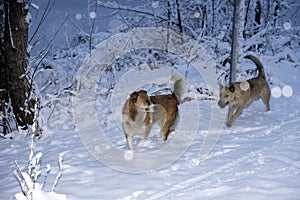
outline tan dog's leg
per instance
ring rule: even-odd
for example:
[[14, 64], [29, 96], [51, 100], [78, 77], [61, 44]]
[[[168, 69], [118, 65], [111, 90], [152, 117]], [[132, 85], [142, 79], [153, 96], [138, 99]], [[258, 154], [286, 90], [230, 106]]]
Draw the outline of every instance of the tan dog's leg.
[[266, 111], [270, 111], [269, 99], [267, 98], [262, 98], [264, 104], [266, 108]]
[[132, 150], [133, 150], [133, 137], [127, 134], [125, 134], [129, 149]]
[[227, 126], [231, 126], [232, 124], [239, 115], [240, 117], [241, 112], [242, 114], [243, 106], [238, 106], [236, 109], [235, 113], [233, 115], [234, 108], [232, 107], [229, 108], [228, 117], [228, 119]]
[[235, 108], [233, 106], [229, 106], [229, 108], [227, 120], [227, 126], [231, 126], [233, 121], [232, 120], [233, 112]]
[[269, 87], [266, 87], [262, 90], [264, 90], [262, 93], [261, 98], [266, 108], [266, 111], [270, 111], [270, 107], [269, 103], [270, 99], [270, 91]]

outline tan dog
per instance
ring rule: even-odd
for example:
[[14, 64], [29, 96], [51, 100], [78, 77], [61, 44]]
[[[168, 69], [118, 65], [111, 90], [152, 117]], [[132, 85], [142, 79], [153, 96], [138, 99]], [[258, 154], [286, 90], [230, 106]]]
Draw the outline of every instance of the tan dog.
[[266, 112], [270, 110], [269, 99], [270, 101], [270, 89], [266, 79], [263, 67], [261, 63], [256, 57], [251, 55], [248, 55], [244, 57], [251, 60], [255, 63], [259, 73], [257, 77], [250, 79], [244, 82], [236, 82], [231, 84], [227, 86], [220, 85], [220, 98], [218, 104], [223, 109], [229, 103], [229, 109], [228, 113], [227, 126], [231, 126], [236, 118], [241, 114], [243, 109], [249, 105], [255, 100], [261, 98], [266, 108]]
[[129, 149], [133, 151], [133, 135], [135, 134], [142, 133], [143, 140], [147, 139], [151, 129], [152, 125], [156, 122], [160, 125], [162, 136], [162, 140], [166, 141], [170, 132], [174, 131], [174, 129], [177, 123], [178, 115], [178, 106], [183, 90], [184, 85], [183, 79], [179, 74], [173, 73], [172, 78], [175, 82], [174, 85], [174, 89], [172, 94], [152, 96], [148, 96], [147, 92], [144, 90], [137, 91], [132, 93], [125, 103], [122, 110], [122, 124], [128, 144]]

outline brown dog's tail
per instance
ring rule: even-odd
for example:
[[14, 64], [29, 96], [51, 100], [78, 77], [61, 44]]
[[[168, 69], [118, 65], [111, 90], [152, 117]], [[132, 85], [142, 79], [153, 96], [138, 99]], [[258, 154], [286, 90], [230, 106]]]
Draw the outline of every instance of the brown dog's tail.
[[244, 58], [252, 60], [255, 64], [259, 72], [258, 77], [262, 77], [263, 79], [267, 79], [266, 78], [263, 66], [261, 62], [260, 63], [259, 59], [252, 55], [246, 55]]
[[184, 79], [178, 72], [174, 72], [173, 70], [171, 77], [171, 82], [173, 82], [174, 86], [174, 88], [173, 92], [176, 96], [178, 101], [180, 102], [181, 100], [181, 98], [185, 90], [185, 86]]

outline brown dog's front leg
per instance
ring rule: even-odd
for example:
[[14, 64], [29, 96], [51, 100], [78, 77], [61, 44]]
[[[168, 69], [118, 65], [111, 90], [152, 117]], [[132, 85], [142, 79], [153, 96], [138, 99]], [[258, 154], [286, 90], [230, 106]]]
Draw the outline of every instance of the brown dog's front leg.
[[142, 136], [142, 139], [145, 140], [147, 139], [151, 129], [151, 125], [148, 125], [145, 130]]
[[132, 135], [126, 134], [125, 134], [127, 141], [129, 150], [133, 150], [133, 139]]

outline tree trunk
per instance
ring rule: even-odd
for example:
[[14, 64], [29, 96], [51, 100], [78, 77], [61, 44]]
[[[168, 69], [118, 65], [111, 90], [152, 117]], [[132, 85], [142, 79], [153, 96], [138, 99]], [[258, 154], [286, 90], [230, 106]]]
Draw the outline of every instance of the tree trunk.
[[232, 37], [231, 52], [231, 57], [230, 74], [230, 78], [229, 82], [232, 83], [236, 81], [236, 73], [240, 71], [240, 58], [243, 52], [242, 51], [243, 36], [244, 24], [243, 20], [244, 18], [243, 13], [244, 15], [244, 0], [235, 0], [234, 9]]
[[183, 33], [183, 28], [181, 16], [181, 10], [179, 0], [176, 0], [177, 15], [178, 25], [180, 34], [181, 33]]
[[258, 33], [260, 31], [261, 27], [261, 18], [262, 12], [261, 8], [262, 6], [260, 2], [261, 1], [257, 1], [255, 5], [255, 24], [254, 35]]
[[33, 123], [34, 115], [34, 107], [35, 101], [30, 98], [30, 93], [31, 87], [26, 75], [28, 64], [29, 55], [27, 51], [28, 41], [28, 24], [29, 26], [28, 17], [28, 0], [0, 0], [0, 5], [3, 9], [1, 19], [3, 20], [1, 38], [1, 64], [0, 69], [1, 73], [0, 78], [0, 87], [6, 91], [7, 96], [5, 100], [11, 99], [14, 114], [16, 118], [18, 125], [24, 128]]

